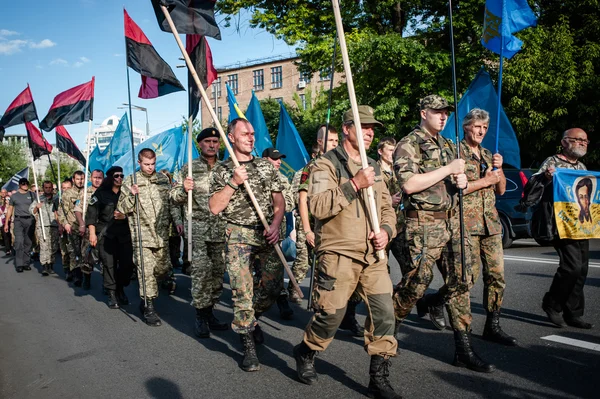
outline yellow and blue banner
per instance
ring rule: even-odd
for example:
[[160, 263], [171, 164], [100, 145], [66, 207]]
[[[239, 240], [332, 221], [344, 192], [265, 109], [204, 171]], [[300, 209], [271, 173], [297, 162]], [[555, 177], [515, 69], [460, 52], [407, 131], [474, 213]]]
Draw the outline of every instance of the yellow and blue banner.
[[600, 179], [600, 172], [559, 168], [553, 173], [554, 201], [554, 209], [555, 219], [560, 239], [583, 239], [600, 238], [600, 190], [598, 186]]

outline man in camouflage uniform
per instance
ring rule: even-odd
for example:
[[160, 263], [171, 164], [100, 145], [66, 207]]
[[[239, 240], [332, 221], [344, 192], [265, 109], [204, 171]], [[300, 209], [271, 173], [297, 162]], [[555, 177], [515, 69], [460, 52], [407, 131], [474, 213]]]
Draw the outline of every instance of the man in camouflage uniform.
[[[316, 313], [305, 329], [303, 341], [294, 348], [298, 377], [305, 384], [314, 384], [318, 378], [314, 365], [314, 358], [317, 352], [325, 350], [333, 340], [336, 331], [343, 319], [348, 302], [354, 292], [358, 292], [363, 299], [367, 310], [367, 318], [364, 338], [366, 351], [371, 356], [370, 371], [369, 396], [377, 398], [401, 398], [394, 391], [388, 379], [390, 364], [389, 358], [396, 355], [397, 342], [394, 336], [394, 322], [391, 281], [387, 269], [387, 257], [377, 258], [377, 252], [384, 250], [390, 238], [394, 236], [396, 219], [388, 191], [376, 162], [370, 158], [368, 168], [362, 169], [357, 133], [353, 113], [350, 109], [344, 114], [342, 130], [344, 138], [342, 145], [326, 153], [316, 161], [310, 172], [308, 196], [311, 214], [315, 217], [316, 246], [319, 268], [315, 292]], [[360, 116], [364, 145], [367, 150], [373, 140], [376, 126], [383, 126], [374, 117], [373, 108], [359, 105], [358, 110]], [[369, 208], [366, 193], [368, 186], [374, 190], [377, 215], [381, 229], [376, 235], [372, 230], [368, 214], [365, 210]]]
[[[192, 263], [191, 267], [192, 295], [192, 306], [196, 308], [195, 334], [201, 338], [209, 338], [211, 330], [223, 331], [228, 329], [227, 324], [220, 322], [213, 313], [214, 306], [218, 303], [223, 290], [223, 278], [225, 270], [225, 223], [223, 219], [211, 213], [208, 207], [211, 173], [218, 161], [219, 139], [219, 132], [214, 128], [208, 128], [201, 131], [196, 139], [200, 148], [201, 156], [197, 159], [192, 161], [192, 177], [187, 177], [182, 184], [177, 184], [170, 194], [176, 204], [187, 204], [189, 191], [192, 190], [192, 218], [193, 222], [192, 231]], [[188, 170], [187, 164], [182, 167], [182, 173]]]
[[[283, 267], [272, 245], [277, 245], [285, 208], [285, 203], [282, 193], [284, 188], [277, 176], [277, 170], [266, 160], [252, 156], [255, 139], [253, 126], [245, 119], [237, 118], [230, 122], [228, 129], [228, 136], [240, 165], [236, 169], [231, 158], [215, 167], [211, 180], [209, 207], [214, 215], [221, 213], [226, 221], [226, 264], [233, 296], [234, 314], [232, 329], [239, 334], [244, 347], [244, 358], [241, 366], [246, 371], [256, 371], [261, 368], [256, 354], [255, 341], [261, 344], [264, 338], [256, 320], [277, 300], [282, 288]], [[250, 186], [260, 207], [270, 227], [265, 229], [257, 213], [243, 184], [246, 180]], [[252, 268], [256, 262], [260, 270], [261, 278], [256, 290], [253, 289]]]
[[[283, 192], [285, 203], [285, 213], [291, 212], [295, 205], [295, 201], [291, 186], [287, 177], [281, 173], [280, 169], [283, 158], [287, 156], [275, 148], [271, 147], [264, 150], [262, 154], [262, 157], [268, 160], [278, 172], [278, 177], [281, 183], [285, 187]], [[289, 305], [288, 300], [288, 293], [284, 288], [281, 294], [276, 301], [282, 319], [287, 320], [292, 319], [293, 311]], [[286, 225], [285, 218], [283, 219], [280, 231], [280, 243], [286, 236]], [[289, 286], [293, 288], [290, 282]], [[297, 294], [294, 289], [294, 293]]]
[[70, 263], [70, 267], [65, 280], [69, 282], [73, 281], [75, 286], [82, 286], [82, 268], [84, 264], [82, 254], [82, 234], [79, 229], [79, 223], [74, 212], [74, 210], [80, 199], [80, 195], [83, 191], [85, 175], [83, 171], [75, 171], [72, 177], [73, 186], [69, 189], [63, 192], [57, 212], [59, 222], [63, 227], [68, 239], [67, 242]]
[[[43, 195], [39, 197], [40, 202], [34, 200], [30, 207], [30, 211], [36, 219], [36, 228], [38, 236], [40, 239], [40, 263], [42, 267], [42, 276], [47, 276], [51, 273], [54, 273], [54, 266], [56, 253], [58, 250], [58, 225], [53, 211], [54, 207], [55, 197], [53, 194], [53, 186], [51, 181], [44, 181], [42, 185], [43, 189]], [[40, 213], [42, 217], [46, 239], [43, 238], [42, 226], [39, 219]]]
[[[90, 199], [95, 192], [100, 186], [104, 178], [104, 174], [102, 170], [97, 169], [91, 172], [91, 186], [88, 187], [80, 192], [77, 205], [75, 206], [74, 211], [79, 227], [79, 233], [82, 237], [82, 253], [83, 257], [82, 264], [83, 282], [82, 286], [85, 290], [89, 290], [91, 287], [91, 274], [93, 271], [94, 264], [88, 263], [85, 256], [89, 243], [89, 232], [84, 221], [84, 215], [87, 211]], [[93, 259], [99, 259], [97, 248], [94, 247], [91, 249], [94, 253]], [[86, 209], [83, 209], [84, 200], [84, 196], [86, 196]]]
[[61, 197], [64, 192], [72, 188], [72, 178], [66, 178], [61, 184], [61, 195], [57, 195], [54, 201], [54, 205], [53, 209], [58, 228], [59, 242], [59, 247], [61, 255], [63, 270], [66, 276], [70, 269], [70, 264], [71, 260], [69, 251], [70, 245], [69, 241], [70, 239], [69, 235], [65, 232], [64, 227], [59, 221], [58, 212], [60, 205]]
[[[120, 212], [127, 215], [131, 233], [134, 253], [134, 262], [137, 267], [140, 287], [139, 291], [142, 299], [140, 303], [140, 310], [143, 320], [150, 326], [161, 326], [161, 321], [155, 310], [153, 301], [158, 297], [158, 284], [163, 280], [167, 279], [170, 268], [168, 245], [171, 204], [169, 198], [169, 192], [171, 188], [168, 178], [163, 173], [156, 173], [156, 153], [150, 149], [142, 149], [138, 155], [138, 162], [141, 171], [136, 172], [137, 184], [133, 184], [133, 176], [128, 176], [123, 185], [117, 206]], [[139, 220], [141, 228], [141, 249], [139, 245], [139, 233], [136, 213], [136, 196], [139, 203]], [[140, 250], [143, 257], [143, 270], [140, 258]], [[144, 278], [146, 299], [144, 298]]]
[[[471, 317], [468, 284], [461, 284], [460, 237], [460, 222], [457, 210], [458, 190], [466, 188], [465, 161], [456, 157], [456, 146], [439, 134], [444, 128], [448, 115], [448, 110], [453, 108], [446, 100], [437, 95], [430, 95], [421, 100], [420, 107], [421, 123], [398, 143], [394, 155], [394, 169], [403, 192], [403, 202], [406, 221], [405, 236], [407, 264], [403, 265], [403, 278], [396, 288], [394, 296], [394, 304], [397, 322], [402, 322], [425, 292], [433, 278], [433, 266], [442, 255], [443, 248], [448, 248], [447, 270], [443, 270], [445, 281], [447, 305], [456, 345], [454, 365], [482, 372], [493, 372], [494, 366], [486, 363], [475, 354], [471, 346], [470, 331]], [[465, 267], [468, 279], [473, 277], [472, 271]], [[469, 243], [467, 235], [464, 240]]]

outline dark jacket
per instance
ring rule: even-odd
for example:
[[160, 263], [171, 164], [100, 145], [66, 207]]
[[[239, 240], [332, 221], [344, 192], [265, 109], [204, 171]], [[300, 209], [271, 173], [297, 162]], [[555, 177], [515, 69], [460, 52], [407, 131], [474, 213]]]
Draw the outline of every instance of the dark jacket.
[[545, 177], [545, 173], [539, 173], [532, 176], [524, 187], [524, 194], [519, 204], [514, 209], [524, 212], [531, 206], [533, 212], [530, 224], [531, 234], [533, 238], [539, 241], [552, 241], [559, 238], [559, 236], [554, 216], [553, 189], [553, 182]]

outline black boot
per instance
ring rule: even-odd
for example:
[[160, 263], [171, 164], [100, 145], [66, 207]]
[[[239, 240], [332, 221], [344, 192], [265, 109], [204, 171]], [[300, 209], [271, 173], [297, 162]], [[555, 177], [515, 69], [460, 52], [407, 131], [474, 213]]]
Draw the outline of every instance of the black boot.
[[294, 313], [289, 304], [287, 299], [287, 295], [280, 295], [277, 300], [277, 305], [279, 309], [279, 312], [281, 319], [286, 320], [291, 320]]
[[46, 266], [48, 266], [48, 269], [47, 270], [49, 274], [56, 274], [56, 272], [54, 270], [54, 264], [50, 263]]
[[248, 372], [260, 370], [260, 364], [256, 353], [256, 349], [254, 339], [251, 334], [240, 334], [240, 338], [243, 345], [244, 356], [241, 367], [243, 370]]
[[486, 322], [482, 336], [483, 339], [505, 345], [510, 346], [517, 346], [517, 341], [514, 337], [510, 336], [504, 332], [500, 326], [499, 319], [500, 313], [498, 310], [493, 312], [488, 312]]
[[156, 312], [154, 308], [152, 299], [148, 298], [147, 303], [145, 306], [144, 304], [143, 298], [140, 304], [140, 310], [142, 314], [142, 318], [146, 323], [147, 325], [152, 326], [161, 326], [161, 321]]
[[210, 333], [208, 317], [209, 308], [203, 308], [201, 309], [196, 309], [195, 330], [195, 335], [200, 338], [210, 338]]
[[219, 331], [224, 331], [228, 330], [228, 325], [229, 324], [220, 322], [220, 321], [214, 314], [213, 310], [213, 306], [209, 307], [208, 319], [208, 323], [210, 330]]
[[77, 268], [73, 270], [73, 282], [74, 286], [79, 287], [81, 287], [82, 283], [82, 273], [80, 268]]
[[484, 362], [472, 349], [469, 333], [465, 331], [454, 331], [454, 335], [456, 350], [453, 365], [459, 367], [465, 367], [471, 370], [479, 372], [491, 373], [495, 370], [495, 366]]
[[130, 303], [128, 298], [125, 293], [123, 287], [118, 286], [116, 292], [117, 299], [120, 305], [125, 306], [123, 305], [127, 305]]
[[257, 346], [258, 345], [262, 345], [264, 342], [265, 338], [261, 328], [259, 324], [256, 324], [253, 333], [252, 331], [252, 335]]
[[73, 272], [71, 270], [67, 270], [65, 276], [65, 280], [68, 282], [72, 282], [74, 278]]
[[542, 304], [542, 308], [546, 313], [550, 322], [556, 326], [560, 328], [564, 327], [565, 325], [560, 314], [560, 306], [557, 306], [555, 302], [550, 295], [549, 291], [544, 297]]
[[297, 374], [300, 381], [306, 384], [311, 385], [317, 382], [318, 378], [318, 374], [316, 372], [314, 364], [314, 359], [318, 351], [311, 350], [303, 340], [302, 342], [293, 348], [293, 355], [296, 361], [297, 370]]
[[48, 264], [44, 264], [43, 266], [42, 264], [42, 270], [41, 272], [42, 276], [48, 276], [49, 274], [49, 270], [48, 272], [49, 266]]
[[339, 327], [341, 329], [350, 331], [356, 337], [364, 337], [364, 328], [360, 325], [356, 319], [356, 309], [357, 303], [348, 302], [346, 312], [342, 321]]
[[114, 290], [109, 290], [108, 293], [108, 301], [107, 303], [109, 308], [112, 309], [118, 309], [119, 307], [118, 299]]
[[418, 301], [416, 305], [419, 317], [423, 317], [428, 313], [431, 321], [435, 327], [439, 330], [444, 330], [446, 327], [446, 323], [444, 315], [444, 303], [440, 303], [440, 299], [438, 294], [427, 294]]
[[371, 358], [369, 374], [370, 374], [370, 379], [368, 389], [368, 395], [370, 398], [383, 399], [401, 399], [402, 397], [394, 391], [389, 380], [389, 369], [391, 365], [391, 361], [390, 360], [378, 355], [373, 355]]
[[584, 321], [584, 320], [577, 316], [568, 316], [563, 313], [563, 318], [566, 324], [569, 326], [582, 329], [591, 329], [593, 328], [593, 324]]
[[83, 289], [88, 290], [90, 290], [91, 286], [91, 274], [83, 274], [83, 283], [82, 285]]

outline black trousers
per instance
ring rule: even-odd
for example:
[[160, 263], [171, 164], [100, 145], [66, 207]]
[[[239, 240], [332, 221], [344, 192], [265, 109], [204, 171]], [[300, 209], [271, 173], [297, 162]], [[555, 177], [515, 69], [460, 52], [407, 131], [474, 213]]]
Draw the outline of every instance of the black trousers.
[[9, 252], [12, 248], [12, 236], [10, 232], [10, 225], [9, 227], [9, 231], [7, 232], [5, 232], [3, 226], [2, 227], [2, 234], [3, 242], [5, 249], [6, 252]]
[[129, 285], [133, 267], [133, 249], [131, 241], [125, 241], [116, 237], [102, 237], [98, 244], [99, 251], [99, 255], [103, 265], [104, 288], [108, 290], [114, 290], [125, 287]]
[[14, 247], [16, 255], [15, 258], [15, 267], [25, 267], [29, 265], [30, 261], [30, 253], [34, 236], [35, 224], [35, 220], [33, 217], [25, 218], [15, 217], [14, 222], [14, 234], [15, 236]]
[[550, 307], [559, 312], [563, 310], [565, 317], [578, 317], [583, 315], [585, 305], [584, 294], [583, 290], [588, 272], [589, 254], [589, 240], [576, 240], [563, 239], [555, 241], [554, 246], [560, 258], [560, 262], [549, 291], [544, 298], [545, 305]]

